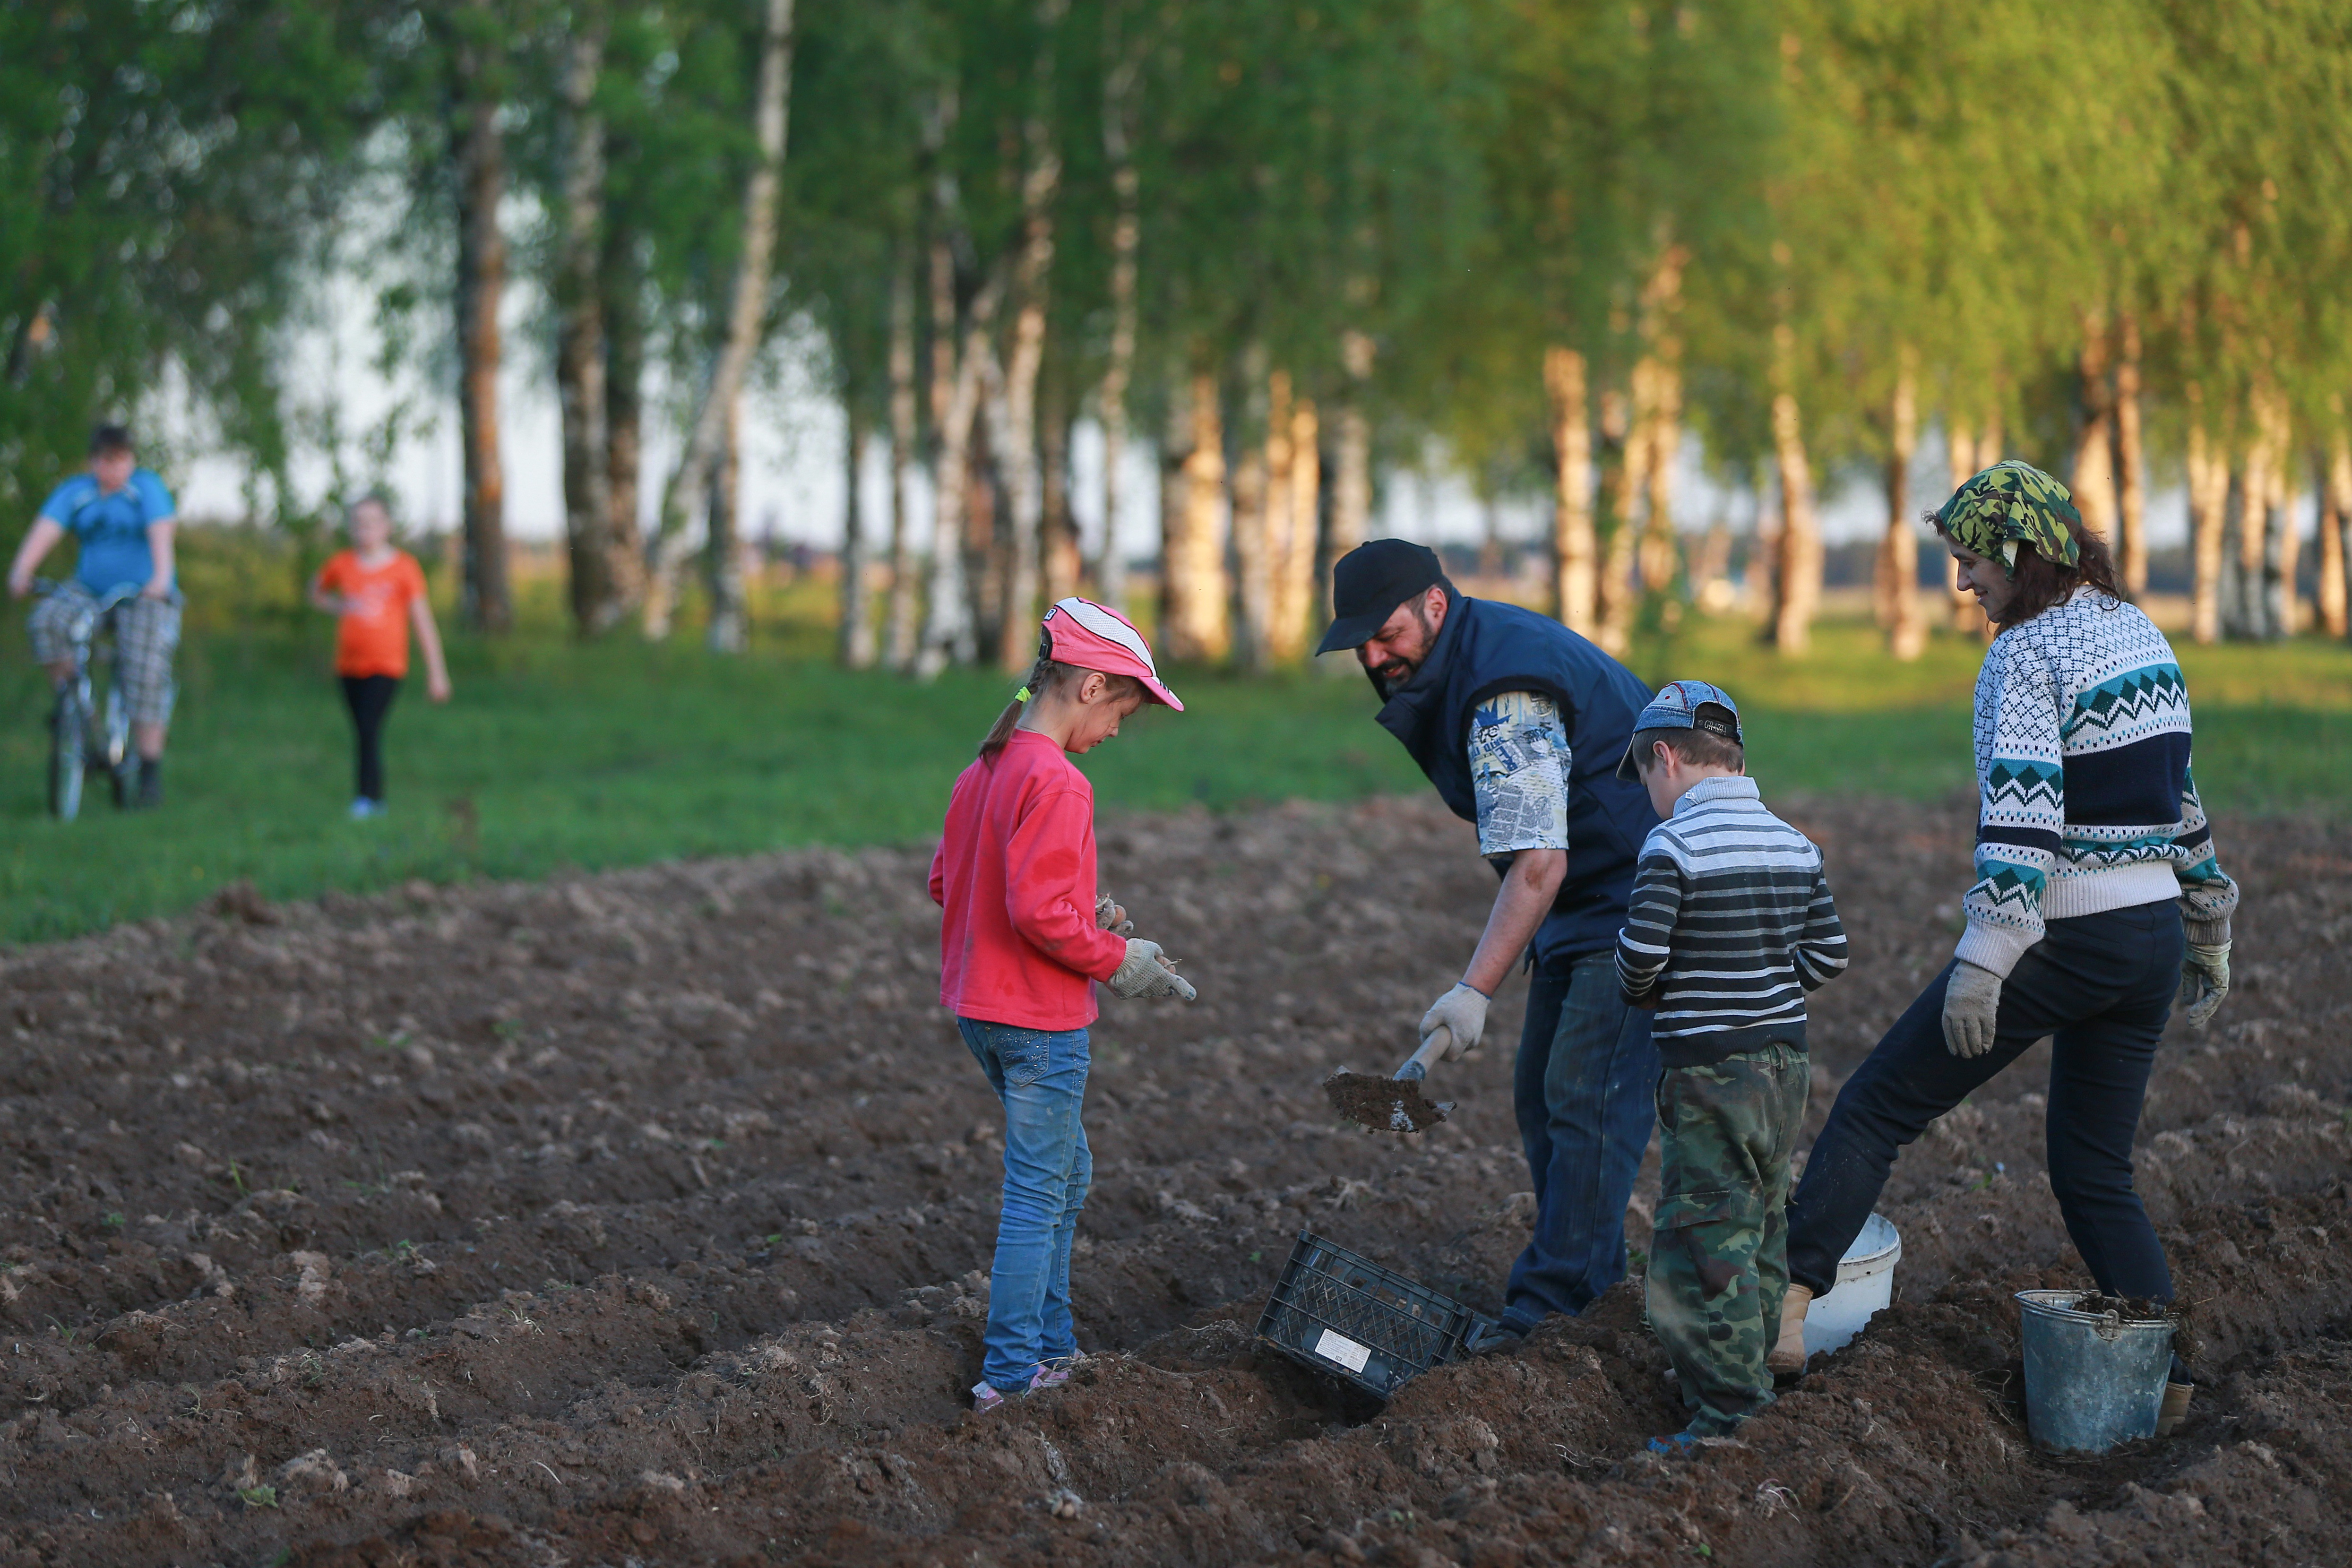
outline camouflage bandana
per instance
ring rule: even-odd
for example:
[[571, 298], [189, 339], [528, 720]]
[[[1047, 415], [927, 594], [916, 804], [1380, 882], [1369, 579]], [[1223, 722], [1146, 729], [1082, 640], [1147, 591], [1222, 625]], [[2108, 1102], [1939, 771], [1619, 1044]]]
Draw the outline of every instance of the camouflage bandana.
[[1956, 543], [1975, 555], [2002, 560], [2007, 574], [2014, 578], [2018, 545], [2028, 544], [2053, 564], [2069, 567], [2079, 564], [2079, 549], [2067, 525], [2082, 523], [2069, 489], [2045, 472], [2013, 458], [1984, 469], [1965, 482], [1935, 515], [1936, 525]]

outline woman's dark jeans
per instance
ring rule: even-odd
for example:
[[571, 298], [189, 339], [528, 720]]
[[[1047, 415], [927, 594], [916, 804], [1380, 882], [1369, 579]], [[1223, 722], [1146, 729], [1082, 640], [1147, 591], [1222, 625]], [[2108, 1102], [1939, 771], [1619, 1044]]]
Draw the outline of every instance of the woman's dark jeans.
[[1948, 1053], [1939, 1025], [1950, 965], [1915, 1001], [1843, 1088], [1790, 1205], [1789, 1273], [1792, 1281], [1824, 1295], [1834, 1284], [1838, 1263], [1873, 1210], [1898, 1150], [2043, 1037], [2054, 1037], [2046, 1121], [2048, 1173], [2069, 1234], [2101, 1290], [2169, 1301], [2174, 1289], [2161, 1245], [2133, 1186], [2132, 1150], [2154, 1056], [2179, 980], [2185, 942], [2178, 907], [2169, 901], [2048, 922], [2045, 937], [2023, 954], [2001, 988], [1993, 1049], [1968, 1059]]

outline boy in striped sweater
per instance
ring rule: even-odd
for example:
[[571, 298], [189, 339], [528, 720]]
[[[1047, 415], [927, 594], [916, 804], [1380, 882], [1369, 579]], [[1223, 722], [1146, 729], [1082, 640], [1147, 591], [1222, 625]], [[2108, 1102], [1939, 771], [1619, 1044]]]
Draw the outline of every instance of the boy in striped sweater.
[[1774, 1398], [1765, 1359], [1775, 1341], [1787, 1279], [1785, 1213], [1792, 1155], [1810, 1091], [1805, 994], [1844, 970], [1848, 949], [1814, 844], [1765, 809], [1744, 769], [1743, 737], [1731, 698], [1703, 681], [1673, 681], [1643, 710], [1619, 772], [1643, 783], [1663, 822], [1646, 838], [1615, 961], [1626, 1000], [1656, 1010], [1653, 1032], [1664, 1065], [1655, 1096], [1663, 1133], [1662, 1188], [1645, 1287], [1649, 1321], [1669, 1352], [1692, 1416], [1686, 1430], [1650, 1445], [1662, 1454], [1686, 1450], [1700, 1437], [1728, 1436]]

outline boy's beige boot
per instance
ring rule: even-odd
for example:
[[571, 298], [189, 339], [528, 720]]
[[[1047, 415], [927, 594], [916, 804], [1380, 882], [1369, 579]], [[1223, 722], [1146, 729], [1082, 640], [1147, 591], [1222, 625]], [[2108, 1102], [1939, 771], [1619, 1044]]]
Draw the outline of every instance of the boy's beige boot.
[[1777, 1377], [1793, 1377], [1802, 1374], [1807, 1358], [1802, 1334], [1808, 1310], [1813, 1296], [1809, 1289], [1792, 1282], [1786, 1287], [1780, 1314], [1778, 1341], [1767, 1358], [1767, 1368]]
[[2170, 1436], [2185, 1420], [2189, 1413], [2193, 1391], [2193, 1384], [2168, 1381], [2165, 1386], [2155, 1435], [2159, 1438]]

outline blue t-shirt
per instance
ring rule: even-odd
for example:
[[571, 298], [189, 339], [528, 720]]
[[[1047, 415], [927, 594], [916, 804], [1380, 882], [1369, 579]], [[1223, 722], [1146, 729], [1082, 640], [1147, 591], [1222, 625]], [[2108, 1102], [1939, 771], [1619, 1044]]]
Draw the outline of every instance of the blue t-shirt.
[[76, 577], [86, 588], [101, 595], [124, 584], [144, 585], [153, 576], [153, 558], [146, 531], [152, 523], [175, 515], [175, 503], [170, 491], [152, 470], [137, 468], [121, 489], [101, 496], [96, 477], [84, 472], [62, 482], [42, 505], [39, 514], [79, 536], [81, 547]]

